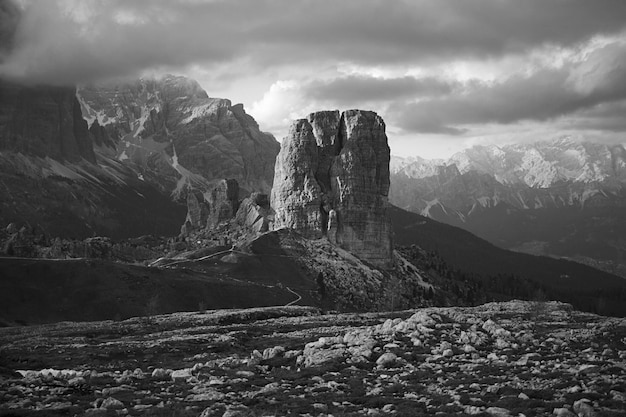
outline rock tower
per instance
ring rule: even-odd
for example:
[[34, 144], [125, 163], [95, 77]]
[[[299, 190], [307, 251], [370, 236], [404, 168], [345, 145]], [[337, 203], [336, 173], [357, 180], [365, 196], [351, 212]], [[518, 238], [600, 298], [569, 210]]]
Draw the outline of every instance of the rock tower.
[[310, 238], [319, 238], [323, 236], [362, 259], [380, 267], [390, 267], [393, 249], [391, 224], [388, 212], [389, 172], [390, 153], [383, 119], [372, 111], [349, 110], [342, 113], [338, 111], [323, 111], [310, 114], [308, 118], [295, 121], [283, 142], [276, 163], [274, 184], [271, 195], [271, 204], [275, 211], [275, 228], [289, 227]]

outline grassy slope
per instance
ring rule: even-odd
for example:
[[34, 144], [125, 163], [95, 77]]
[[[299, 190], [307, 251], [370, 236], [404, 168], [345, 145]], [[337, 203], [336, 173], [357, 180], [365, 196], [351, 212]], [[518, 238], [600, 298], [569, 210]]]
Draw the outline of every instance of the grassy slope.
[[60, 260], [10, 259], [0, 259], [0, 319], [8, 323], [43, 323], [64, 320], [100, 320], [179, 311], [195, 311], [201, 308], [224, 308], [283, 305], [295, 299], [293, 294], [284, 289], [234, 280], [218, 275], [203, 274], [189, 269], [157, 269], [96, 260]]

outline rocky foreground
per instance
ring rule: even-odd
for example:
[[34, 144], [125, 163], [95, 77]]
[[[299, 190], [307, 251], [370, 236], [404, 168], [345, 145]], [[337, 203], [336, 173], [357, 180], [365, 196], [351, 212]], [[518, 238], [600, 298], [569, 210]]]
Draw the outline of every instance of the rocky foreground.
[[473, 308], [430, 308], [405, 312], [354, 314], [322, 314], [316, 309], [305, 307], [286, 307], [182, 313], [114, 322], [74, 323], [0, 329], [0, 415], [65, 415], [110, 416], [121, 415], [178, 416], [397, 415], [489, 415], [626, 416], [626, 319], [610, 318], [574, 311], [568, 304], [512, 301], [507, 303], [493, 303]]

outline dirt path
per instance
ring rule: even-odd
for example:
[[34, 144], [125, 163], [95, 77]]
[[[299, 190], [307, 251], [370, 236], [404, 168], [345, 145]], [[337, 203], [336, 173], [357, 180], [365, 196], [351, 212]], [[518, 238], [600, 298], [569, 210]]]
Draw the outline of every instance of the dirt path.
[[298, 297], [297, 299], [285, 305], [286, 306], [291, 306], [295, 304], [301, 300], [303, 298], [299, 294], [292, 290], [288, 287], [284, 287], [286, 288], [286, 290], [295, 295]]

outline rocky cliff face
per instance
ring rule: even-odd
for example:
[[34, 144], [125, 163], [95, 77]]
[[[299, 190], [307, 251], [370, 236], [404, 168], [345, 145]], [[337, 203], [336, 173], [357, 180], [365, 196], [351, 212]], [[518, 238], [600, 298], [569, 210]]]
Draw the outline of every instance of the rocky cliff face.
[[181, 235], [186, 236], [194, 231], [200, 231], [206, 228], [211, 229], [215, 228], [221, 223], [229, 221], [234, 218], [239, 207], [239, 186], [236, 180], [230, 179], [224, 179], [217, 182], [212, 189], [207, 192], [203, 193], [197, 190], [188, 192], [187, 199], [187, 216], [184, 224], [181, 229]]
[[48, 157], [60, 161], [70, 161], [75, 162], [84, 159], [90, 162], [96, 162], [91, 138], [86, 121], [82, 117], [80, 106], [75, 96], [75, 89], [58, 87], [28, 87], [6, 82], [0, 80], [0, 149], [19, 152], [23, 154], [41, 157]]
[[209, 190], [211, 181], [226, 178], [235, 179], [244, 190], [268, 193], [271, 188], [275, 158], [280, 146], [272, 135], [261, 132], [255, 120], [245, 112], [241, 104], [233, 105], [228, 99], [210, 98], [197, 82], [184, 77], [168, 76], [160, 79], [143, 79], [126, 84], [111, 86], [86, 86], [80, 88], [78, 94], [84, 116], [92, 126], [96, 123], [104, 128], [115, 145], [115, 155], [122, 163], [135, 165], [141, 170], [153, 172], [160, 177], [160, 181], [168, 184], [169, 190], [177, 197], [188, 188], [198, 188], [205, 192]]
[[93, 123], [90, 130], [82, 116], [81, 107], [74, 88], [43, 86], [25, 86], [0, 80], [0, 185], [2, 189], [0, 201], [0, 224], [3, 228], [9, 223], [32, 226], [40, 235], [79, 238], [96, 235], [104, 235], [117, 238], [149, 234], [174, 234], [184, 217], [180, 205], [172, 202], [169, 193], [163, 196], [147, 179], [153, 179], [110, 157], [105, 151], [113, 142], [107, 131], [100, 124]]
[[232, 219], [235, 215], [239, 206], [239, 186], [236, 180], [230, 179], [225, 179], [220, 181], [216, 187], [208, 193], [208, 200], [205, 196], [208, 202], [209, 212], [207, 227], [211, 228], [216, 226], [220, 223]]
[[326, 236], [340, 246], [361, 258], [378, 266], [386, 267], [391, 263], [392, 247], [391, 224], [387, 213], [389, 184], [389, 149], [383, 120], [373, 112], [352, 110], [341, 113], [332, 111], [312, 113], [308, 118], [294, 122], [277, 158], [271, 204], [275, 211], [275, 228], [289, 227], [311, 238]]
[[253, 193], [252, 195], [242, 201], [236, 214], [235, 220], [236, 224], [249, 230], [254, 233], [263, 233], [268, 231], [270, 226], [270, 219], [272, 214], [267, 194]]

